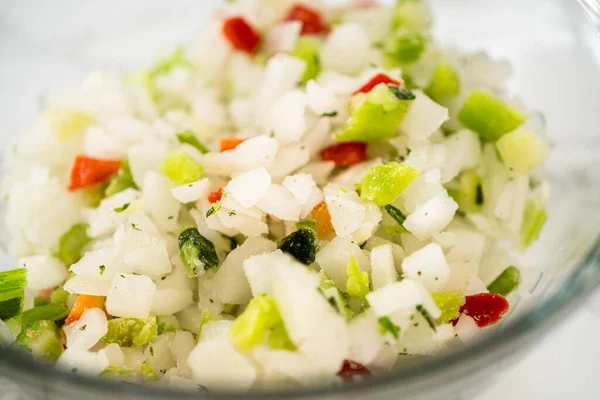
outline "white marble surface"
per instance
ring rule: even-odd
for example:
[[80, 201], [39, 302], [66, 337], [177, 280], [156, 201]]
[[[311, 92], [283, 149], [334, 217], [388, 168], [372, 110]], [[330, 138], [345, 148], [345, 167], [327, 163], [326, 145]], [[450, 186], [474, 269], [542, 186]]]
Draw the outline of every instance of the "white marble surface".
[[[79, 83], [90, 69], [100, 67], [131, 69], [150, 64], [156, 55], [168, 51], [173, 44], [184, 42], [194, 35], [205, 17], [204, 6], [215, 5], [213, 0], [91, 0], [81, 1], [1, 0], [0, 5], [0, 113], [2, 135], [14, 136], [30, 122], [37, 109], [39, 95], [49, 89]], [[575, 146], [577, 153], [563, 156], [561, 168], [574, 168], [599, 163], [594, 148], [598, 146], [598, 126], [589, 122], [598, 120], [600, 109], [600, 79], [590, 79], [598, 74], [597, 61], [600, 57], [591, 51], [600, 47], [599, 40], [592, 31], [573, 19], [572, 9], [564, 5], [572, 0], [507, 0], [503, 1], [437, 0], [438, 11], [446, 18], [465, 20], [464, 24], [441, 30], [442, 39], [459, 38], [464, 48], [475, 48], [484, 43], [493, 45], [493, 52], [508, 57], [513, 52], [524, 52], [522, 46], [528, 46], [526, 53], [530, 56], [517, 59], [514, 86], [525, 90], [525, 98], [547, 112], [549, 124], [558, 132], [575, 132], [586, 140]], [[596, 296], [596, 301], [589, 301], [562, 326], [542, 340], [529, 356], [509, 371], [499, 376], [495, 385], [476, 400], [536, 399], [561, 400], [570, 397], [580, 400], [600, 398], [597, 374], [600, 357], [600, 296]], [[558, 82], [569, 82], [560, 86], [560, 96], [535, 96], [536, 85]], [[477, 13], [492, 13], [497, 29], [481, 28]], [[526, 35], [526, 40], [513, 39], [519, 46], [509, 48], [502, 45], [510, 35]], [[531, 69], [536, 69], [537, 81], [523, 81], [518, 71], [531, 73]], [[531, 24], [531, 15], [542, 15], [545, 26], [541, 28]], [[586, 92], [587, 102], [573, 101]], [[599, 201], [593, 196], [588, 202], [596, 208]], [[568, 134], [552, 139], [569, 142]], [[553, 65], [551, 76], [543, 66]], [[570, 119], [560, 118], [565, 114], [571, 115]], [[587, 174], [580, 179], [591, 179]], [[564, 68], [556, 67], [565, 62]]]

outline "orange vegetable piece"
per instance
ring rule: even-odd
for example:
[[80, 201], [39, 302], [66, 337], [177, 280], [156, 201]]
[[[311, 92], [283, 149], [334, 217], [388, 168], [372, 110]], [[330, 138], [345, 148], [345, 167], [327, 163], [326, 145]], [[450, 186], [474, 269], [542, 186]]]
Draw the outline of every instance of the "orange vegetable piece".
[[72, 191], [89, 187], [107, 180], [118, 172], [122, 164], [120, 160], [109, 160], [97, 159], [82, 155], [78, 155], [75, 160], [71, 170], [69, 190]]
[[65, 325], [68, 325], [78, 320], [87, 309], [98, 308], [104, 310], [105, 298], [101, 296], [83, 295], [79, 295], [75, 303], [65, 321]]
[[250, 54], [254, 54], [258, 49], [261, 42], [261, 37], [253, 27], [242, 17], [234, 17], [225, 19], [222, 30], [225, 37], [235, 49]]
[[221, 200], [223, 195], [223, 188], [219, 188], [219, 189], [209, 194], [208, 199], [208, 200], [211, 204], [217, 202]]
[[320, 156], [323, 161], [334, 161], [337, 168], [338, 167], [344, 167], [353, 165], [367, 160], [367, 144], [360, 142], [344, 142], [328, 147], [320, 152]]
[[391, 78], [387, 74], [379, 73], [363, 86], [359, 89], [354, 92], [353, 95], [361, 93], [368, 93], [379, 84], [384, 83], [389, 85], [402, 86], [401, 82]]
[[290, 10], [288, 14], [284, 19], [284, 21], [298, 21], [302, 23], [301, 35], [314, 34], [329, 33], [329, 27], [323, 19], [323, 17], [319, 11], [304, 4], [295, 4]]
[[317, 232], [320, 239], [324, 239], [334, 232], [333, 226], [331, 222], [331, 216], [329, 212], [328, 207], [325, 201], [323, 201], [313, 208], [312, 214], [313, 218], [317, 221], [318, 227]]
[[246, 139], [242, 138], [232, 137], [228, 137], [230, 138], [225, 138], [221, 139], [220, 144], [220, 151], [222, 152], [235, 149], [239, 144], [243, 143]]

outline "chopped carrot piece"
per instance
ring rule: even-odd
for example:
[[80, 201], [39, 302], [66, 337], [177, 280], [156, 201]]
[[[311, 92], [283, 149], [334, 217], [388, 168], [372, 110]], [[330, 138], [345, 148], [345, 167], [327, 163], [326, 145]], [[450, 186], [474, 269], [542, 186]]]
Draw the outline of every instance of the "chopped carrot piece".
[[65, 325], [68, 325], [78, 320], [87, 309], [98, 308], [104, 310], [105, 298], [100, 296], [84, 295], [79, 295], [75, 303], [65, 321]]
[[225, 19], [222, 30], [225, 37], [235, 49], [250, 54], [254, 54], [257, 50], [260, 44], [261, 38], [254, 28], [242, 17], [234, 17]]
[[382, 83], [388, 84], [389, 85], [402, 86], [401, 82], [391, 78], [387, 74], [380, 73], [375, 76], [368, 82], [359, 89], [354, 92], [353, 95], [361, 93], [369, 93], [373, 88]]
[[208, 200], [211, 204], [217, 202], [221, 200], [223, 195], [223, 188], [221, 188], [209, 194], [208, 199]]
[[338, 167], [344, 167], [349, 166], [366, 161], [367, 159], [367, 144], [360, 142], [346, 142], [330, 146], [322, 151], [321, 150], [320, 156], [323, 161], [334, 161], [337, 168]]
[[317, 232], [320, 239], [324, 239], [334, 232], [333, 226], [331, 222], [331, 216], [328, 209], [327, 203], [324, 201], [315, 206], [312, 212], [312, 217], [316, 220], [318, 225]]
[[245, 138], [230, 137], [221, 139], [220, 144], [220, 151], [222, 152], [235, 149], [238, 145], [242, 143], [246, 140]]
[[109, 160], [97, 159], [82, 155], [78, 155], [75, 160], [71, 172], [69, 190], [72, 191], [89, 187], [107, 180], [118, 172], [122, 164], [120, 160]]

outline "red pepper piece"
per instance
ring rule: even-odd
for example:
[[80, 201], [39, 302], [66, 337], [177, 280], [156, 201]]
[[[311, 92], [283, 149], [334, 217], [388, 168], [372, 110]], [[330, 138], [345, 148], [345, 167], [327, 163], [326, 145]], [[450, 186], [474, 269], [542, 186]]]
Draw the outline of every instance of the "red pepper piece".
[[295, 4], [290, 10], [284, 21], [298, 21], [302, 23], [301, 35], [328, 33], [329, 29], [328, 25], [324, 22], [321, 13], [313, 8], [310, 7], [303, 4]]
[[78, 155], [75, 160], [71, 170], [69, 190], [72, 191], [89, 187], [107, 180], [118, 172], [122, 164], [120, 160], [105, 160], [92, 158], [82, 155]]
[[[482, 293], [465, 297], [466, 302], [461, 308], [459, 312], [473, 318], [477, 325], [482, 328], [492, 325], [498, 322], [509, 309], [509, 303], [503, 296], [489, 293]], [[457, 319], [452, 321], [455, 326], [459, 319]]]
[[321, 151], [320, 156], [323, 161], [334, 161], [337, 168], [340, 167], [350, 166], [367, 160], [367, 144], [360, 142], [346, 142], [331, 146]]
[[209, 194], [208, 199], [208, 201], [212, 204], [221, 200], [223, 195], [223, 188], [221, 188]]
[[222, 152], [235, 149], [239, 144], [243, 143], [246, 139], [242, 138], [232, 137], [228, 137], [230, 138], [224, 138], [220, 140], [220, 151]]
[[234, 17], [225, 19], [222, 30], [225, 37], [235, 49], [250, 54], [254, 54], [257, 50], [261, 41], [261, 37], [249, 23], [243, 17]]
[[389, 85], [402, 86], [401, 82], [391, 78], [387, 74], [379, 73], [363, 86], [352, 94], [355, 95], [361, 93], [369, 93], [373, 88], [382, 83], [388, 84]]
[[357, 381], [356, 377], [372, 377], [371, 373], [366, 367], [359, 363], [352, 361], [348, 360], [344, 360], [343, 364], [340, 370], [337, 375], [345, 381], [350, 382]]

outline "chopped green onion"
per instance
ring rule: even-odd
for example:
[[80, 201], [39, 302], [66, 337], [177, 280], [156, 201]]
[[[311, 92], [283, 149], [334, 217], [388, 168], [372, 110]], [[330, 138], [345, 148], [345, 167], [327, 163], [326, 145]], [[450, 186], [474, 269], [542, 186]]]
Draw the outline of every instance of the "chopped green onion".
[[178, 141], [183, 144], [183, 143], [188, 144], [194, 147], [198, 150], [203, 154], [209, 153], [209, 149], [206, 146], [202, 144], [191, 130], [186, 130], [176, 134]]
[[336, 140], [344, 142], [351, 141], [360, 141], [364, 142], [375, 141], [396, 136], [400, 126], [413, 101], [416, 97], [412, 92], [392, 86], [381, 84], [374, 88], [367, 94], [359, 94], [353, 97], [351, 108], [351, 116], [343, 128], [336, 135]]
[[105, 197], [109, 197], [114, 195], [129, 188], [138, 189], [137, 185], [135, 183], [130, 169], [128, 159], [123, 160], [120, 169], [116, 176], [111, 179], [109, 183], [104, 192]]
[[22, 268], [8, 271], [0, 273], [0, 320], [7, 320], [20, 314], [23, 308], [24, 295], [25, 288], [27, 285], [27, 270]]
[[321, 275], [320, 285], [318, 289], [332, 307], [340, 314], [346, 318], [349, 319], [353, 314], [352, 310], [349, 306], [348, 302], [341, 291], [337, 288], [332, 280], [322, 270]]
[[544, 206], [536, 199], [530, 199], [526, 204], [523, 216], [523, 219], [520, 231], [521, 241], [522, 248], [527, 248], [538, 238], [547, 219], [547, 214]]
[[392, 162], [385, 165], [373, 167], [360, 183], [360, 195], [363, 200], [371, 202], [379, 206], [384, 206], [393, 202], [415, 178], [419, 176], [419, 171], [409, 166], [395, 162]]
[[67, 268], [79, 261], [82, 256], [82, 250], [92, 239], [87, 234], [88, 224], [80, 223], [74, 225], [65, 233], [60, 237], [56, 257], [64, 263]]
[[108, 321], [108, 332], [101, 340], [102, 343], [107, 344], [115, 343], [123, 347], [139, 347], [153, 340], [158, 335], [158, 326], [156, 317], [150, 317], [145, 319], [123, 318], [115, 318]]
[[418, 305], [416, 308], [417, 310], [423, 317], [427, 322], [431, 329], [435, 331], [437, 330], [436, 327], [435, 321], [431, 316], [427, 310], [421, 305]]
[[521, 273], [519, 269], [513, 266], [510, 266], [501, 273], [487, 288], [490, 293], [497, 294], [501, 295], [505, 297], [518, 287], [521, 282]]
[[156, 316], [157, 324], [157, 334], [160, 335], [171, 332], [176, 332], [180, 327], [179, 323], [176, 317], [172, 315], [165, 316]]
[[32, 308], [22, 313], [22, 326], [26, 327], [27, 326], [32, 323], [40, 320], [57, 321], [61, 320], [67, 317], [69, 313], [69, 309], [62, 305], [56, 304], [48, 304], [37, 307]]
[[484, 201], [483, 189], [481, 177], [473, 170], [469, 170], [462, 173], [459, 178], [460, 190], [450, 190], [448, 191], [450, 195], [457, 203], [462, 211], [468, 213], [470, 212], [475, 213], [480, 211], [483, 205]]
[[128, 209], [131, 204], [132, 203], [127, 203], [120, 207], [117, 207], [113, 210], [117, 213], [120, 213]]
[[444, 293], [435, 293], [431, 295], [436, 305], [442, 313], [437, 322], [441, 324], [447, 323], [455, 319], [459, 315], [460, 309], [465, 303], [465, 298], [463, 294], [459, 292], [446, 292]]
[[145, 363], [143, 363], [140, 368], [140, 373], [143, 380], [148, 381], [158, 381], [158, 378], [153, 368], [149, 365]]
[[278, 246], [282, 251], [291, 255], [300, 262], [306, 265], [310, 265], [315, 261], [319, 246], [318, 236], [314, 229], [310, 228], [301, 228], [281, 240]]
[[394, 219], [398, 224], [398, 225], [403, 226], [404, 222], [405, 222], [406, 218], [402, 212], [397, 208], [394, 206], [390, 204], [384, 206], [384, 208], [388, 215]]
[[45, 358], [53, 360], [57, 360], [63, 352], [62, 343], [60, 337], [60, 333], [54, 321], [40, 320], [31, 323], [23, 328], [17, 337], [17, 343], [34, 354], [37, 357]]
[[188, 154], [183, 151], [170, 151], [165, 158], [161, 166], [161, 172], [177, 185], [182, 185], [198, 181], [204, 176], [204, 171], [202, 165]]
[[318, 39], [310, 36], [301, 36], [298, 40], [295, 47], [291, 52], [291, 56], [301, 59], [306, 62], [306, 68], [301, 82], [305, 84], [309, 81], [317, 77], [321, 70], [321, 63], [319, 54], [320, 48], [320, 43]]
[[425, 93], [434, 100], [437, 101], [444, 99], [456, 97], [460, 92], [460, 77], [456, 67], [446, 63], [441, 63], [436, 68], [433, 75], [432, 80], [429, 85], [425, 90]]
[[478, 90], [470, 93], [467, 99], [460, 110], [458, 116], [459, 122], [467, 128], [479, 134], [482, 139], [488, 141], [496, 141], [505, 134], [514, 130], [524, 123], [527, 118], [527, 116], [504, 101], [493, 94], [484, 90]]
[[182, 232], [179, 237], [180, 256], [188, 276], [191, 278], [198, 276], [203, 272], [218, 266], [219, 260], [213, 243], [200, 234], [196, 228], [189, 228]]
[[519, 176], [529, 174], [535, 167], [546, 159], [547, 155], [547, 149], [544, 143], [535, 133], [528, 129], [522, 128], [506, 134], [501, 137], [496, 143], [496, 147], [503, 162], [512, 174]]
[[208, 218], [212, 215], [216, 213], [216, 212], [220, 210], [221, 206], [221, 204], [220, 203], [216, 203], [208, 210], [206, 214], [206, 218]]
[[133, 382], [137, 381], [137, 377], [135, 371], [131, 368], [127, 367], [115, 366], [108, 366], [104, 371], [99, 374], [99, 377], [107, 379], [112, 379], [117, 380], [123, 382]]
[[399, 339], [400, 335], [401, 328], [393, 323], [389, 317], [381, 317], [378, 321], [381, 335], [382, 334], [383, 335], [390, 333], [395, 339]]
[[347, 268], [347, 272], [346, 291], [350, 296], [358, 298], [364, 298], [369, 292], [369, 277], [368, 273], [360, 270], [356, 262], [354, 255], [351, 255], [348, 262]]
[[419, 60], [425, 49], [426, 45], [426, 39], [421, 33], [397, 33], [389, 36], [385, 41], [383, 47], [384, 53], [393, 60], [402, 64], [410, 64]]

